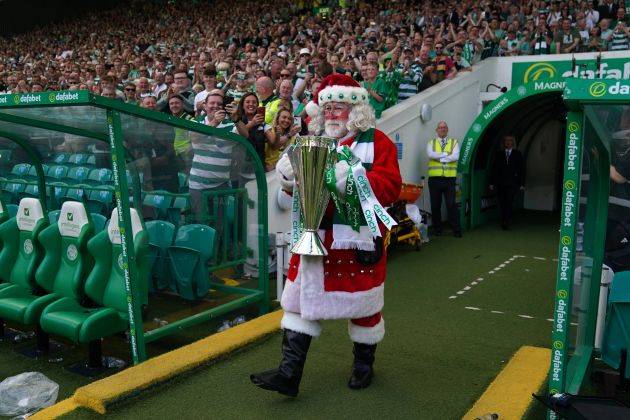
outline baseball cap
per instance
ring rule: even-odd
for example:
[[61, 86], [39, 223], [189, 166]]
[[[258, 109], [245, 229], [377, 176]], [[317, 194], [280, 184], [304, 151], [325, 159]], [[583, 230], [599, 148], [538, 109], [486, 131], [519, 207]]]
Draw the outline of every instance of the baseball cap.
[[309, 49], [307, 48], [303, 48], [299, 51], [299, 55], [311, 55], [311, 53]]

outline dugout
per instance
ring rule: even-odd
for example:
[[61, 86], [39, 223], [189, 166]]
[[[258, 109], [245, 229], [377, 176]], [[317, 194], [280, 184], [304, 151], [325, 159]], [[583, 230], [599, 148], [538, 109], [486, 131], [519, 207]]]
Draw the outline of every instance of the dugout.
[[[103, 340], [115, 340], [130, 348], [132, 362], [137, 364], [147, 359], [147, 344], [180, 333], [227, 314], [253, 307], [256, 313], [267, 313], [269, 300], [267, 252], [257, 252], [257, 261], [252, 263], [253, 250], [268, 250], [267, 205], [267, 184], [262, 163], [248, 141], [235, 134], [81, 91], [0, 95], [0, 243], [0, 325], [25, 326], [37, 331], [39, 350], [45, 350], [46, 338], [58, 336], [87, 347], [93, 367], [100, 362], [100, 346]], [[189, 188], [219, 177], [223, 183], [204, 186], [202, 191]]]
[[501, 142], [504, 135], [511, 134], [516, 137], [516, 148], [524, 155], [524, 177], [526, 190], [517, 197], [516, 207], [532, 210], [559, 211], [562, 173], [561, 169], [567, 108], [561, 96], [565, 81], [553, 81], [551, 82], [534, 82], [515, 87], [487, 105], [473, 123], [467, 133], [462, 144], [458, 168], [461, 196], [460, 216], [463, 227], [469, 229], [499, 218], [496, 194], [489, 189], [492, 169], [496, 151], [501, 149]]

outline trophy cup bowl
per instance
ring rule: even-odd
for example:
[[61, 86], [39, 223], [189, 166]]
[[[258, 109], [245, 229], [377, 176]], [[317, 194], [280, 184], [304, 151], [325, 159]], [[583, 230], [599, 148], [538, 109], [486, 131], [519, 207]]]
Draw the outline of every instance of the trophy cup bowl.
[[295, 174], [296, 184], [300, 202], [303, 225], [303, 231], [300, 237], [290, 251], [295, 254], [315, 256], [326, 256], [327, 252], [317, 232], [329, 200], [329, 193], [325, 186], [325, 174], [329, 166], [334, 164], [336, 160], [336, 139], [318, 136], [303, 136], [297, 138], [295, 144], [289, 149], [287, 153]]

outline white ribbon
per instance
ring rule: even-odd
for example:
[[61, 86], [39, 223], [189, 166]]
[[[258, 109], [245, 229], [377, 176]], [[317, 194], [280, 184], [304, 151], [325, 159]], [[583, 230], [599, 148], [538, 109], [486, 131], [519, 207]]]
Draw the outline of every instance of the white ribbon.
[[300, 207], [300, 203], [298, 189], [294, 186], [292, 198], [291, 216], [292, 230], [291, 241], [291, 245], [294, 246], [302, 235], [303, 229], [301, 221]]

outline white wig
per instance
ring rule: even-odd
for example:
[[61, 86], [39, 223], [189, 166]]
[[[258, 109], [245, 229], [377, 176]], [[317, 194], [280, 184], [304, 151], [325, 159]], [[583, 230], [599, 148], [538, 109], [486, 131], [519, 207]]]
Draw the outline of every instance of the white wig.
[[[364, 103], [351, 106], [349, 117], [346, 126], [349, 132], [362, 132], [375, 127], [376, 123], [376, 119], [374, 110], [371, 105]], [[317, 114], [311, 121], [308, 126], [310, 134], [321, 135], [324, 130], [324, 114], [322, 109], [320, 108]]]

